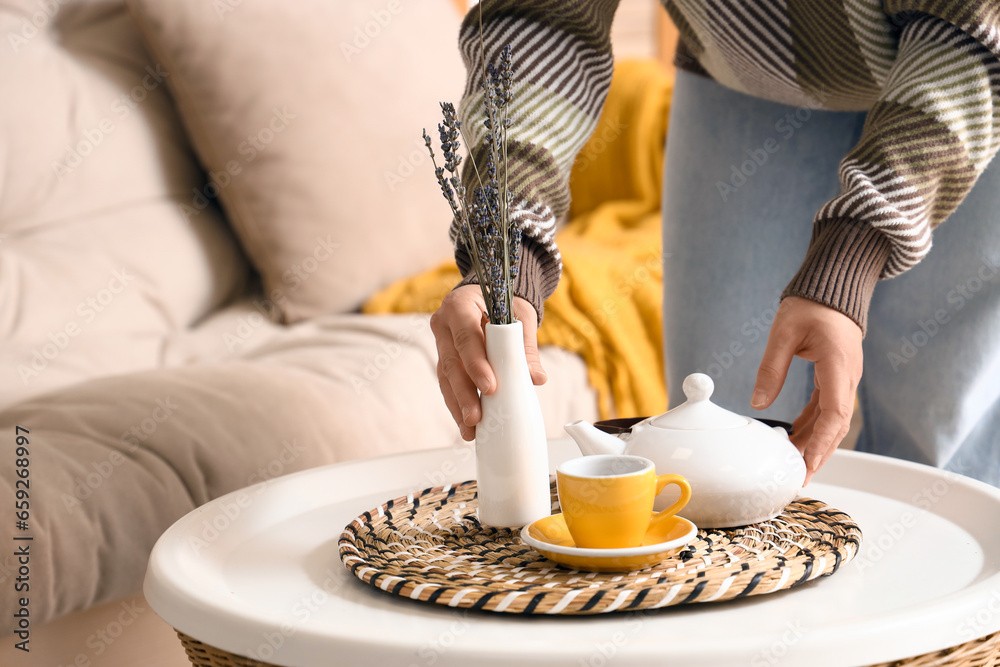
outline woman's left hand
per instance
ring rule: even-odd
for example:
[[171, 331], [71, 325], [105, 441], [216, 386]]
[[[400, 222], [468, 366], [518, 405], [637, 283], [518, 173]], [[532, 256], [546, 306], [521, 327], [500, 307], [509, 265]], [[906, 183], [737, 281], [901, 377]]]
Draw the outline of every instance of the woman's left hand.
[[781, 303], [771, 328], [767, 345], [758, 373], [751, 404], [758, 411], [771, 405], [781, 390], [792, 358], [796, 356], [815, 363], [815, 388], [808, 404], [793, 424], [792, 442], [803, 455], [807, 467], [806, 484], [837, 448], [849, 430], [855, 402], [855, 394], [863, 372], [862, 331], [852, 319], [832, 308], [801, 297], [787, 297]]

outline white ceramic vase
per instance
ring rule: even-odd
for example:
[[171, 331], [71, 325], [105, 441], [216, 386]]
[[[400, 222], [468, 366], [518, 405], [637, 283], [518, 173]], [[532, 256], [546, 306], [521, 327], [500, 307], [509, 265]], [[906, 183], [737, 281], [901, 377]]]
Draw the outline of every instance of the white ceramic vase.
[[486, 354], [498, 381], [494, 394], [481, 396], [483, 416], [476, 430], [476, 442], [479, 519], [483, 524], [496, 527], [520, 527], [551, 514], [548, 455], [544, 423], [540, 406], [525, 358], [522, 323], [516, 322], [510, 324], [486, 324], [485, 329]]

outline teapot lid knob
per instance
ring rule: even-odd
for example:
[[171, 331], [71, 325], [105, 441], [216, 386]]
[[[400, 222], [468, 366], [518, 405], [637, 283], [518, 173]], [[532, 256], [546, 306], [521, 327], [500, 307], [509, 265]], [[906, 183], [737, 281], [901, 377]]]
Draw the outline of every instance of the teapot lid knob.
[[685, 395], [689, 401], [702, 401], [709, 400], [714, 390], [714, 383], [710, 376], [702, 373], [694, 373], [687, 376], [683, 382], [682, 389]]
[[713, 403], [710, 399], [714, 390], [714, 382], [707, 374], [696, 373], [686, 376], [681, 387], [688, 400], [666, 413], [648, 420], [650, 425], [663, 428], [687, 430], [716, 430], [736, 428], [746, 426], [751, 422], [748, 418], [731, 412]]

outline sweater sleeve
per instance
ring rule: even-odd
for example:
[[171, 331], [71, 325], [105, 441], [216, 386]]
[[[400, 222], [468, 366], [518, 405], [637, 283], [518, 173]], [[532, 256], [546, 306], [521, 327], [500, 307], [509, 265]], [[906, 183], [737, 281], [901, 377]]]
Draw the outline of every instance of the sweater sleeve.
[[1000, 17], [996, 3], [974, 0], [883, 0], [885, 10], [901, 28], [897, 56], [881, 94], [867, 116], [860, 141], [840, 164], [841, 194], [822, 207], [815, 218], [811, 243], [805, 261], [782, 296], [802, 296], [845, 312], [865, 331], [868, 307], [877, 280], [895, 277], [918, 263], [931, 248], [931, 231], [956, 209], [996, 153], [1000, 139], [1000, 70], [998, 40]]
[[[519, 270], [513, 292], [532, 303], [541, 321], [544, 301], [553, 293], [561, 273], [561, 258], [554, 240], [557, 223], [563, 219], [569, 207], [569, 178], [573, 161], [595, 127], [609, 89], [613, 68], [609, 29], [619, 0], [491, 0], [482, 8], [483, 49], [487, 63], [496, 63], [503, 46], [511, 45], [513, 79], [508, 150], [509, 183], [512, 194], [511, 218], [523, 231], [523, 243]], [[464, 135], [475, 163], [482, 169], [486, 159], [479, 6], [464, 17], [458, 42], [469, 74], [459, 109]], [[463, 276], [462, 285], [478, 282], [455, 221], [449, 235], [455, 246], [456, 262]], [[470, 193], [479, 185], [470, 161], [466, 161], [462, 179]]]

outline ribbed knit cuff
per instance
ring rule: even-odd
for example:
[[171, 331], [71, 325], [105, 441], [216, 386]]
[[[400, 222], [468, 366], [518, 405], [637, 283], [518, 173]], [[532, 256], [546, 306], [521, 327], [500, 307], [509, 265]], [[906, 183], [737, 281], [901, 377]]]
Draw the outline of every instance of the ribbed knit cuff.
[[[526, 238], [523, 241], [518, 266], [518, 274], [514, 281], [513, 290], [515, 295], [527, 300], [535, 309], [540, 325], [544, 312], [544, 302], [554, 291], [558, 283], [560, 275], [558, 268], [546, 252], [530, 239]], [[468, 258], [463, 253], [461, 257], [457, 256], [459, 268], [466, 275], [456, 287], [472, 284], [479, 284], [478, 276], [468, 265]]]
[[873, 227], [848, 219], [831, 219], [819, 221], [815, 224], [809, 250], [799, 271], [783, 292], [782, 297], [795, 296], [806, 298], [834, 308], [854, 320], [865, 333], [867, 325], [867, 316], [872, 294], [890, 254], [891, 242]]

